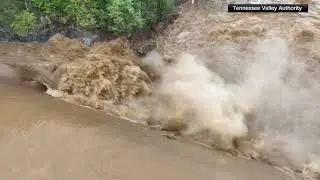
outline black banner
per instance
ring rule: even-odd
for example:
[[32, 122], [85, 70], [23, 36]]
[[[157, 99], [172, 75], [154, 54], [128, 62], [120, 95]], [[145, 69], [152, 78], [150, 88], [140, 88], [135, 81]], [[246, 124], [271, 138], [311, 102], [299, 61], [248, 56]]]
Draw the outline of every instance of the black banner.
[[228, 4], [228, 12], [308, 12], [308, 4]]

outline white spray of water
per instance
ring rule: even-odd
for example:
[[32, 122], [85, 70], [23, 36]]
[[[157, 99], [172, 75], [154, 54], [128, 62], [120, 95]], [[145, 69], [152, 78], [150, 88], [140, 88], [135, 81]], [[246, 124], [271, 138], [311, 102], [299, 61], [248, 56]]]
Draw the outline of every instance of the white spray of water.
[[259, 131], [263, 138], [263, 143], [257, 146], [264, 154], [276, 164], [293, 168], [300, 171], [303, 167], [305, 163], [315, 162], [320, 151], [319, 140], [320, 136], [319, 132], [320, 124], [317, 117], [320, 117], [320, 109], [319, 105], [320, 101], [320, 90], [319, 81], [315, 76], [320, 72], [307, 72], [305, 63], [309, 61], [308, 57], [304, 57], [303, 61], [299, 61], [294, 52], [290, 51], [286, 42], [280, 39], [275, 39], [262, 42], [256, 49], [256, 58], [254, 62], [247, 70], [246, 80], [243, 86], [245, 90], [251, 91], [255, 102], [255, 121], [254, 130]]
[[[242, 70], [243, 74], [239, 81], [233, 84], [227, 84], [228, 80], [223, 80], [224, 74], [216, 74], [214, 69], [208, 69], [201, 60], [192, 55], [184, 53], [178, 58], [175, 64], [168, 66], [160, 62], [161, 58], [153, 53], [146, 58], [143, 62], [152, 66], [159, 71], [162, 77], [161, 82], [156, 86], [154, 96], [156, 102], [151, 116], [158, 121], [167, 123], [171, 121], [183, 121], [188, 127], [185, 132], [193, 134], [203, 130], [209, 130], [222, 140], [226, 148], [232, 148], [232, 142], [235, 138], [239, 138], [248, 135], [248, 129], [259, 133], [262, 138], [256, 146], [264, 157], [280, 166], [287, 166], [295, 170], [302, 171], [306, 163], [316, 159], [320, 150], [319, 140], [320, 124], [317, 120], [320, 115], [319, 105], [320, 101], [320, 86], [316, 78], [305, 71], [305, 64], [296, 60], [287, 43], [283, 39], [277, 38], [270, 39], [260, 42], [253, 48], [255, 53], [250, 55], [251, 59], [243, 59], [248, 65]], [[245, 116], [249, 113], [254, 114], [254, 121], [246, 121]], [[219, 66], [227, 72], [228, 66]], [[219, 72], [225, 71], [219, 68]]]
[[163, 68], [166, 65], [159, 63], [155, 63], [148, 58], [143, 62], [150, 62], [149, 65], [152, 65], [158, 69], [162, 75], [161, 83], [155, 88], [155, 96], [158, 101], [151, 116], [158, 121], [164, 121], [168, 122], [173, 121], [183, 121], [183, 123], [187, 125], [187, 129], [183, 132], [186, 134], [194, 134], [204, 130], [208, 130], [218, 136], [222, 146], [228, 149], [233, 148], [233, 140], [239, 138], [246, 137], [248, 132], [244, 117], [249, 109], [244, 109], [236, 102], [236, 92], [237, 88], [230, 86], [232, 85], [225, 84], [224, 80], [216, 74], [205, 67], [204, 63], [196, 59], [196, 57], [190, 54], [184, 53], [177, 60], [173, 65]]

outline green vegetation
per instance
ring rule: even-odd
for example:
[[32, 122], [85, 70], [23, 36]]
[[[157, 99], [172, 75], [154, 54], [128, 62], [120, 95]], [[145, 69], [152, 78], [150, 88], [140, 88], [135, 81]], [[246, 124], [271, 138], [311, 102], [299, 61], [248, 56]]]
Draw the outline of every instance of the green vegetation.
[[142, 28], [144, 24], [144, 20], [142, 17], [141, 12], [139, 9], [139, 4], [133, 2], [133, 0], [109, 0], [109, 1], [106, 8], [108, 13], [108, 21], [110, 24], [109, 30], [112, 32], [117, 33], [123, 33], [130, 32], [136, 29], [141, 28]]
[[23, 4], [21, 2], [23, 1], [15, 0], [1, 0], [0, 11], [0, 24], [5, 24], [9, 25], [13, 20], [15, 15], [24, 8]]
[[16, 15], [15, 16], [11, 24], [11, 26], [16, 33], [21, 34], [25, 34], [32, 30], [35, 27], [36, 23], [36, 19], [33, 13], [27, 12], [28, 11], [24, 11]]
[[40, 16], [47, 16], [63, 24], [77, 24], [82, 27], [88, 29], [102, 29], [114, 34], [125, 34], [130, 33], [141, 28], [148, 28], [155, 22], [163, 18], [167, 15], [175, 11], [173, 0], [1, 0], [4, 1], [4, 6], [0, 7], [0, 23], [9, 25], [18, 33], [26, 33], [34, 28]]

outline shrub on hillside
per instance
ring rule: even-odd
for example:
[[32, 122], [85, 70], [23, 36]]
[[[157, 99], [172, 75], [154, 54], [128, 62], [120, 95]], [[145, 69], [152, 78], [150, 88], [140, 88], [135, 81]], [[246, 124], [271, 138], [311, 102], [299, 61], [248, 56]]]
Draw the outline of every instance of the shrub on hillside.
[[149, 26], [149, 27], [155, 22], [162, 19], [167, 15], [175, 11], [174, 1], [172, 0], [140, 0], [140, 7], [142, 14], [142, 16], [144, 20], [145, 26]]
[[102, 5], [103, 7], [105, 1], [97, 0], [32, 0], [33, 4], [39, 8], [41, 12], [53, 18], [58, 20], [60, 23], [67, 24], [71, 23], [75, 24], [79, 24], [81, 26], [85, 28], [96, 28], [104, 26], [106, 24], [101, 24], [99, 21], [106, 19], [107, 13], [103, 11]]
[[[52, 19], [64, 24], [77, 24], [86, 29], [102, 29], [115, 34], [126, 34], [142, 28], [149, 27], [155, 22], [161, 19], [175, 10], [173, 0], [27, 0], [29, 8], [25, 6], [23, 6], [22, 1], [16, 0], [8, 1], [10, 0], [4, 0], [6, 8], [0, 8], [0, 13], [5, 10], [8, 17], [0, 17], [0, 23], [2, 18], [4, 19], [15, 27], [14, 29], [20, 31], [27, 30], [26, 25], [34, 22], [34, 18], [30, 16], [45, 15]], [[24, 13], [15, 17], [16, 12], [22, 11], [24, 10], [28, 10], [30, 14]], [[21, 24], [17, 23], [22, 20]], [[26, 20], [30, 20], [28, 24]]]
[[22, 12], [16, 15], [15, 15], [14, 19], [11, 24], [11, 29], [12, 27], [14, 31], [19, 34], [25, 34], [32, 30], [35, 27], [36, 23], [36, 19], [33, 13], [31, 13], [27, 11], [22, 11]]
[[68, 19], [69, 20], [72, 16], [73, 15], [68, 13], [68, 12], [70, 4], [70, 0], [32, 0], [33, 5], [42, 11], [40, 12], [43, 13], [51, 16], [52, 17], [56, 17], [60, 19], [58, 20], [64, 21], [66, 24]]
[[175, 11], [174, 2], [173, 0], [109, 0], [108, 6], [107, 4], [109, 23], [109, 30], [117, 34], [122, 33], [128, 33], [136, 30], [142, 28], [151, 28], [152, 24], [164, 18], [169, 14]]
[[0, 11], [0, 24], [4, 24], [9, 25], [13, 20], [15, 15], [24, 7], [21, 2], [22, 1], [16, 0], [1, 0]]
[[57, 17], [61, 23], [75, 23], [85, 28], [95, 28], [106, 29], [111, 32], [117, 34], [123, 34], [131, 32], [144, 27], [151, 27], [151, 24], [169, 14], [175, 10], [173, 0], [33, 0], [33, 3], [39, 7], [43, 12], [52, 17]]
[[141, 11], [139, 8], [138, 3], [137, 3], [132, 0], [110, 0], [107, 4], [109, 27], [108, 29], [112, 32], [116, 34], [121, 34], [131, 32], [144, 26], [144, 20], [142, 17]]

